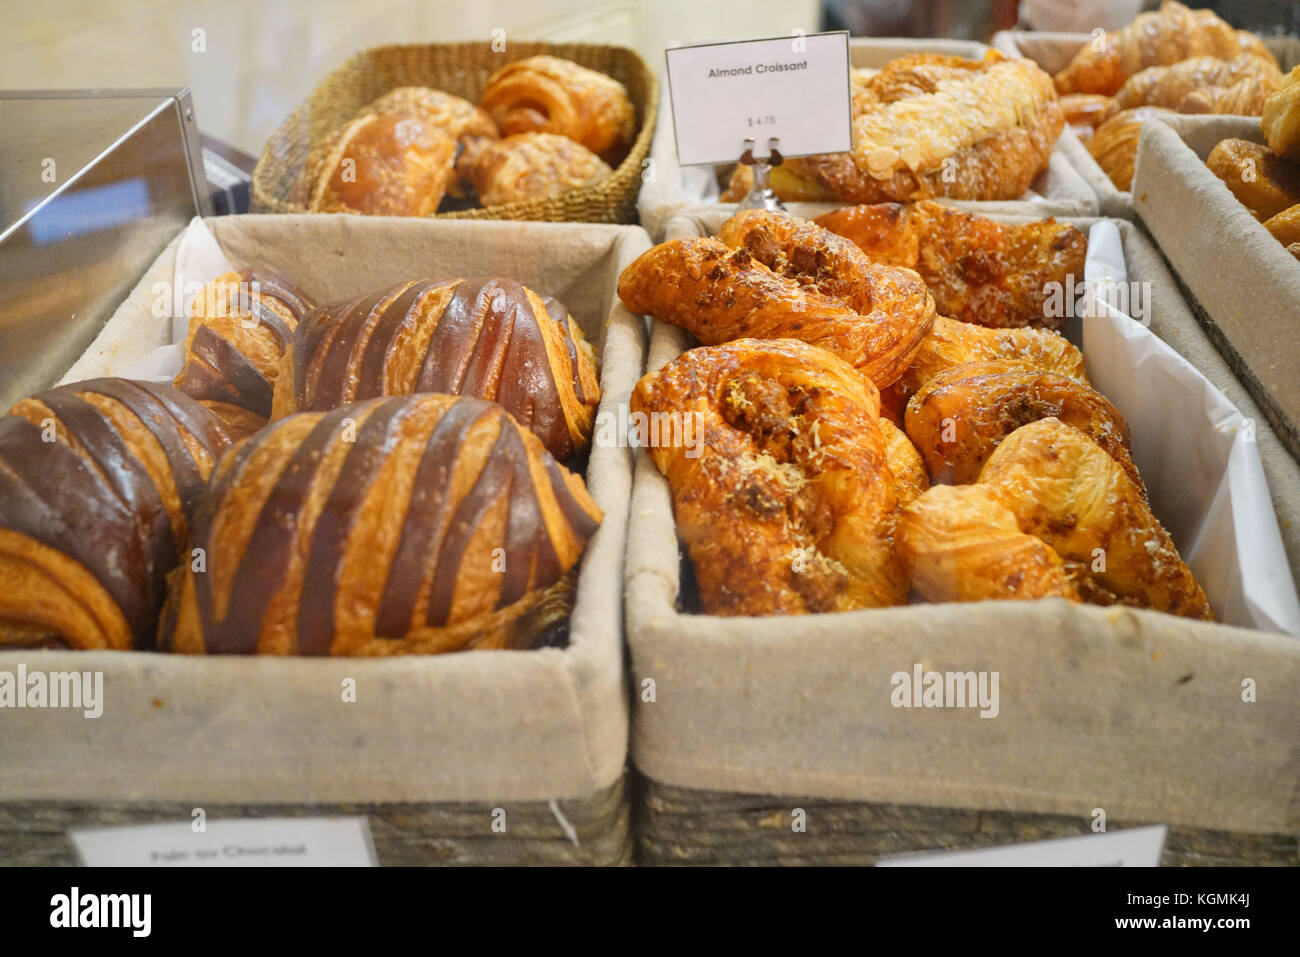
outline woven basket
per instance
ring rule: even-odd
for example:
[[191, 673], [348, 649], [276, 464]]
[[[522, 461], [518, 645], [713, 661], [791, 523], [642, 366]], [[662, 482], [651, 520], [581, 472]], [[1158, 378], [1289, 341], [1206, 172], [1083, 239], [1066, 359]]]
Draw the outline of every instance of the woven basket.
[[488, 42], [383, 46], [360, 52], [329, 74], [271, 135], [254, 171], [252, 183], [252, 212], [307, 213], [305, 206], [289, 201], [290, 191], [313, 146], [355, 115], [359, 109], [393, 88], [404, 86], [429, 86], [479, 103], [490, 76], [507, 63], [544, 53], [560, 57], [613, 77], [626, 87], [636, 110], [639, 132], [629, 154], [611, 175], [591, 185], [554, 197], [434, 214], [438, 218], [625, 223], [636, 223], [636, 201], [657, 118], [659, 93], [657, 79], [642, 58], [630, 49], [605, 45], [510, 42], [505, 52], [494, 52]]

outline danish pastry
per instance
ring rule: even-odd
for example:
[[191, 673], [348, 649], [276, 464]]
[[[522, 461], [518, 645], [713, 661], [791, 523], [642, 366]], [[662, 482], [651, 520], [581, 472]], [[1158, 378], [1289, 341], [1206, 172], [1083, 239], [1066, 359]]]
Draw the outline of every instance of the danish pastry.
[[612, 173], [610, 167], [597, 156], [580, 144], [562, 136], [546, 133], [522, 133], [485, 145], [468, 168], [462, 167], [485, 207], [554, 196], [597, 182]]
[[1264, 222], [1265, 228], [1280, 242], [1287, 247], [1300, 242], [1300, 204], [1291, 206], [1272, 216]]
[[164, 646], [177, 652], [376, 656], [482, 648], [531, 647], [537, 639], [538, 610], [564, 582], [603, 517], [579, 478], [554, 461], [534, 435], [520, 427], [500, 406], [474, 397], [415, 395], [370, 400], [325, 413], [302, 413], [271, 423], [226, 457], [207, 491], [191, 539], [207, 556], [206, 572], [197, 575], [187, 564], [173, 578], [161, 635]]
[[791, 339], [764, 340], [744, 339], [689, 351], [638, 382], [630, 403], [632, 414], [693, 416], [700, 446], [649, 441], [646, 449], [672, 488], [678, 530], [694, 567], [705, 612], [718, 615], [763, 615], [840, 611], [905, 603], [909, 589], [894, 550], [893, 535], [899, 494], [878, 425], [879, 403], [875, 388], [849, 365], [825, 350]]
[[1268, 147], [1243, 139], [1224, 139], [1217, 144], [1205, 160], [1208, 168], [1219, 177], [1238, 200], [1260, 221], [1268, 220], [1300, 202], [1300, 166], [1278, 157]]
[[563, 461], [583, 449], [589, 440], [600, 395], [594, 351], [562, 303], [540, 295], [510, 279], [407, 281], [379, 292], [319, 308], [300, 324], [282, 364], [275, 396], [275, 419], [300, 411], [326, 411], [351, 402], [390, 395], [431, 392], [475, 396], [500, 403], [521, 425], [537, 435], [551, 454]]
[[0, 421], [0, 647], [28, 646], [121, 650], [152, 647], [165, 590], [165, 577], [182, 557], [204, 484], [230, 437], [221, 420], [192, 399], [169, 386], [104, 377], [59, 387], [20, 401]]
[[493, 117], [506, 137], [527, 133], [555, 134], [576, 142], [609, 163], [618, 163], [629, 149], [636, 132], [635, 110], [625, 87], [609, 76], [557, 57], [540, 55], [509, 63], [489, 78], [481, 103], [482, 107]]

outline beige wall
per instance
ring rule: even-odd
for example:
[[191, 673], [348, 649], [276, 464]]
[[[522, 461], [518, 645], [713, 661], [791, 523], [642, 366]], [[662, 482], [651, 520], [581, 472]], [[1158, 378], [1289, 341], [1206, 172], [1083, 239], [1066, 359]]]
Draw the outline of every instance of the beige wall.
[[[177, 3], [164, 0], [6, 0], [0, 39], [0, 88], [190, 86], [202, 129], [256, 156], [270, 131], [325, 73], [355, 50], [381, 43], [488, 39], [497, 27], [518, 38], [618, 43], [633, 46], [659, 67], [666, 43], [727, 37], [772, 35], [817, 28], [817, 0], [465, 0], [191, 0]], [[194, 50], [194, 30], [203, 30], [204, 52]]]

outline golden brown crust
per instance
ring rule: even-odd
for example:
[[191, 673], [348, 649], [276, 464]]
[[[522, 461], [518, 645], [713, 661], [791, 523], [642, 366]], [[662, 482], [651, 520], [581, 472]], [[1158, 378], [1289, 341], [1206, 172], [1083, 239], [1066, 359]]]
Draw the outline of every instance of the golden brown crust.
[[325, 411], [362, 399], [425, 392], [475, 396], [499, 403], [521, 424], [539, 437], [550, 452], [562, 461], [584, 449], [590, 437], [600, 396], [594, 351], [564, 305], [508, 279], [487, 278], [472, 280], [411, 280], [385, 290], [318, 308], [296, 330], [291, 351], [284, 357], [274, 400], [274, 419], [300, 411]]
[[879, 204], [838, 209], [818, 217], [814, 222], [853, 241], [874, 262], [916, 269], [933, 295], [938, 313], [976, 324], [997, 327], [1035, 326], [1059, 329], [1065, 317], [1049, 315], [1046, 306], [1052, 288], [1064, 289], [1070, 281], [1082, 281], [1088, 238], [1076, 227], [1050, 219], [1021, 225], [1009, 225], [926, 200], [911, 205]]
[[651, 431], [642, 441], [672, 487], [678, 530], [693, 564], [705, 612], [720, 615], [794, 614], [848, 610], [904, 603], [908, 589], [892, 545], [898, 494], [878, 425], [879, 400], [875, 388], [836, 356], [798, 340], [741, 340], [689, 351], [640, 381], [631, 396], [631, 413], [647, 416], [646, 422], [691, 421], [694, 442], [676, 441]]
[[185, 557], [187, 537], [205, 481], [230, 438], [220, 421], [192, 399], [168, 386], [108, 378], [69, 384], [20, 401], [0, 421], [0, 647], [11, 644], [118, 650], [152, 647], [167, 572]]
[[1128, 78], [1149, 67], [1170, 65], [1196, 56], [1211, 56], [1228, 61], [1244, 51], [1273, 61], [1272, 55], [1254, 34], [1234, 29], [1210, 10], [1192, 10], [1180, 3], [1166, 1], [1158, 10], [1140, 14], [1126, 26], [1080, 48], [1068, 66], [1054, 77], [1059, 94], [1080, 93], [1116, 94]]
[[611, 173], [610, 167], [597, 156], [580, 144], [565, 137], [548, 133], [521, 133], [483, 146], [467, 175], [477, 190], [482, 205], [489, 206], [556, 196], [601, 180]]
[[1172, 111], [1162, 107], [1145, 106], [1119, 112], [1098, 126], [1087, 146], [1090, 153], [1118, 190], [1128, 191], [1131, 187], [1139, 138], [1142, 125], [1149, 120], [1164, 115], [1173, 115]]
[[1150, 67], [1130, 77], [1115, 97], [1121, 110], [1144, 105], [1161, 106], [1184, 113], [1216, 113], [1246, 115], [1261, 115], [1266, 98], [1279, 88], [1282, 78], [1275, 61], [1244, 52], [1229, 60], [1208, 56], [1194, 57], [1171, 65]]
[[1300, 202], [1300, 167], [1276, 156], [1268, 147], [1242, 139], [1226, 139], [1219, 142], [1207, 157], [1206, 164], [1211, 171], [1220, 178], [1237, 199], [1261, 222], [1272, 218]]
[[905, 418], [907, 435], [923, 457], [931, 481], [946, 484], [968, 484], [976, 481], [986, 461], [1004, 439], [1022, 425], [1052, 416], [1084, 433], [1120, 463], [1136, 487], [1144, 487], [1130, 455], [1128, 427], [1119, 411], [1104, 397], [1085, 384], [1053, 373], [1018, 368], [1011, 362], [991, 361], [970, 363], [950, 368], [932, 378], [909, 401]]
[[1115, 114], [1120, 108], [1114, 97], [1098, 94], [1075, 93], [1063, 95], [1059, 98], [1064, 119], [1067, 124], [1095, 128], [1102, 122]]
[[[867, 91], [854, 96], [854, 152], [790, 159], [771, 171], [771, 187], [785, 201], [901, 202], [939, 197], [969, 200], [1003, 200], [1020, 198], [1046, 165], [1053, 145], [1065, 124], [1049, 78], [1029, 60], [1007, 60], [992, 50], [982, 61], [922, 54], [898, 58], [866, 82]], [[752, 187], [752, 167], [738, 165], [722, 201], [740, 201]]]
[[1300, 242], [1300, 205], [1293, 205], [1279, 212], [1265, 221], [1264, 226], [1279, 242], [1288, 247]]
[[354, 212], [370, 215], [425, 216], [436, 212], [454, 174], [453, 163], [457, 145], [454, 137], [411, 116], [378, 114], [360, 115], [330, 135], [313, 149], [295, 187], [293, 199], [314, 212]]
[[930, 482], [922, 456], [903, 429], [883, 414], [878, 420], [877, 425], [885, 447], [887, 464], [893, 477], [900, 507], [909, 504], [930, 487]]
[[718, 239], [680, 239], [654, 246], [625, 269], [619, 280], [619, 296], [629, 309], [685, 328], [706, 346], [743, 338], [796, 338], [829, 350], [852, 364], [879, 387], [888, 385], [900, 376], [933, 322], [933, 301], [916, 275], [908, 270], [867, 264], [863, 276], [872, 312], [862, 315], [845, 303], [771, 271], [743, 248], [732, 251]]
[[1300, 161], [1300, 67], [1295, 67], [1283, 79], [1280, 88], [1265, 101], [1261, 122], [1261, 128], [1270, 149], [1281, 158]]
[[429, 126], [443, 131], [455, 139], [482, 138], [497, 139], [501, 135], [491, 116], [483, 109], [460, 97], [433, 88], [409, 86], [394, 88], [360, 109], [356, 116], [375, 115], [400, 115], [414, 117]]
[[174, 576], [163, 638], [168, 648], [183, 653], [323, 654], [369, 656], [531, 646], [548, 616], [537, 611], [577, 562], [602, 516], [579, 478], [554, 461], [535, 438], [495, 404], [471, 397], [419, 395], [370, 400], [326, 413], [303, 413], [275, 422], [230, 451], [209, 488], [193, 532], [194, 545], [205, 550], [208, 565], [202, 575], [186, 567]]
[[609, 76], [557, 57], [540, 55], [509, 63], [491, 76], [482, 98], [482, 106], [496, 121], [505, 137], [526, 133], [547, 133], [567, 137], [611, 164], [617, 164], [627, 152], [636, 134], [635, 110], [624, 86]]

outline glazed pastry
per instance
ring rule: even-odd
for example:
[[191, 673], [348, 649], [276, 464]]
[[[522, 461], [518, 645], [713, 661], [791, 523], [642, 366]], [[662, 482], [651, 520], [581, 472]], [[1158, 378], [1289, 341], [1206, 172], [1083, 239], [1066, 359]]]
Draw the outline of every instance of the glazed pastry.
[[312, 212], [353, 212], [371, 215], [426, 216], [436, 212], [454, 174], [453, 161], [458, 143], [447, 133], [410, 116], [365, 114], [342, 126], [313, 149], [293, 191], [292, 199]]
[[1229, 113], [1243, 115], [1260, 115], [1267, 97], [1277, 90], [1281, 83], [1281, 74], [1274, 60], [1244, 53], [1229, 60], [1208, 56], [1194, 57], [1171, 65], [1150, 67], [1130, 77], [1115, 97], [1121, 110], [1145, 105], [1160, 106], [1186, 113]]
[[903, 506], [914, 500], [930, 487], [930, 482], [922, 456], [903, 430], [887, 417], [881, 416], [876, 423], [885, 446], [887, 464], [894, 479], [899, 506]]
[[272, 397], [280, 361], [298, 323], [315, 304], [282, 275], [259, 266], [220, 275], [202, 289], [190, 307], [190, 324], [185, 343], [183, 367], [173, 382], [176, 388], [202, 403], [223, 419], [235, 434], [241, 436], [263, 425], [271, 413]]
[[974, 362], [993, 360], [1008, 362], [1025, 369], [1054, 373], [1086, 384], [1085, 363], [1081, 352], [1060, 334], [1051, 331], [1027, 328], [1007, 329], [990, 329], [938, 316], [931, 332], [922, 343], [911, 364], [897, 384], [903, 393], [904, 401], [937, 375], [953, 366]]
[[995, 327], [1039, 326], [1059, 329], [1066, 317], [1049, 315], [1046, 307], [1051, 290], [1082, 279], [1088, 239], [1077, 227], [1050, 219], [1022, 225], [1004, 224], [927, 200], [910, 205], [882, 204], [841, 208], [818, 217], [814, 222], [853, 241], [874, 262], [916, 269], [934, 297], [938, 313], [968, 322]]
[[624, 86], [609, 76], [557, 57], [540, 55], [510, 63], [494, 73], [488, 81], [481, 103], [507, 137], [525, 133], [548, 133], [568, 138], [610, 163], [619, 163], [630, 147], [636, 132], [635, 110]]
[[954, 366], [931, 379], [908, 402], [905, 421], [907, 435], [923, 458], [931, 481], [946, 484], [968, 484], [977, 480], [986, 461], [1004, 439], [1022, 425], [1052, 416], [1086, 434], [1121, 465], [1137, 488], [1145, 488], [1130, 457], [1128, 426], [1119, 411], [1103, 396], [1081, 382], [1059, 375], [1016, 367], [1013, 363], [993, 361]]
[[1069, 579], [1063, 559], [1043, 540], [1021, 531], [1015, 514], [1001, 501], [995, 488], [984, 485], [935, 486], [901, 510], [897, 528], [897, 547], [916, 594], [928, 602], [962, 602], [986, 600], [1060, 597], [1079, 602], [1080, 598]]
[[1076, 93], [1060, 96], [1060, 104], [1065, 122], [1073, 126], [1082, 126], [1094, 128], [1118, 111], [1119, 105], [1113, 97], [1097, 94]]
[[221, 420], [193, 400], [169, 386], [104, 377], [59, 387], [18, 402], [0, 421], [0, 647], [30, 646], [120, 650], [152, 647], [168, 572], [186, 556], [186, 542], [202, 488], [230, 437]]
[[1300, 205], [1293, 205], [1264, 221], [1265, 228], [1280, 242], [1289, 248], [1293, 244], [1300, 243]]
[[[500, 133], [493, 119], [484, 110], [457, 96], [426, 87], [399, 87], [390, 91], [358, 111], [358, 117], [370, 114], [407, 116], [416, 118], [429, 127], [443, 131], [458, 142], [457, 169], [463, 156], [470, 163], [486, 146], [500, 138]], [[450, 178], [447, 188], [448, 194], [459, 197], [465, 194], [460, 181], [468, 176]]]
[[587, 446], [600, 394], [594, 351], [563, 304], [508, 279], [409, 281], [376, 293], [318, 308], [299, 326], [282, 364], [273, 417], [278, 419], [298, 411], [327, 411], [350, 402], [390, 395], [431, 392], [475, 396], [500, 403], [522, 427], [532, 430], [556, 459], [567, 459]]
[[1101, 124], [1096, 130], [1087, 147], [1090, 153], [1118, 190], [1127, 191], [1131, 189], [1138, 143], [1142, 125], [1149, 120], [1162, 115], [1174, 115], [1173, 111], [1160, 107], [1140, 107], [1122, 111]]
[[[789, 159], [771, 171], [771, 186], [780, 199], [790, 201], [899, 202], [943, 196], [968, 200], [1006, 200], [1020, 197], [1046, 165], [1053, 145], [1065, 123], [1049, 77], [1028, 59], [1011, 60], [992, 50], [981, 61], [929, 54], [906, 55], [889, 63], [853, 96], [853, 153]], [[740, 201], [752, 187], [752, 167], [739, 165], [722, 201]]]
[[545, 133], [525, 133], [506, 137], [483, 148], [472, 165], [465, 172], [477, 191], [482, 205], [487, 207], [555, 196], [599, 181], [611, 173], [610, 167], [597, 156], [578, 143], [561, 136]]
[[1300, 202], [1300, 166], [1278, 157], [1266, 146], [1241, 139], [1226, 139], [1219, 142], [1207, 157], [1206, 164], [1211, 171], [1220, 178], [1237, 199], [1260, 221], [1268, 220]]
[[677, 527], [693, 565], [705, 613], [720, 615], [757, 615], [832, 612], [905, 603], [909, 588], [893, 549], [898, 494], [878, 425], [879, 403], [875, 388], [844, 361], [821, 349], [796, 340], [741, 340], [689, 351], [638, 382], [630, 402], [632, 414], [692, 416], [703, 445], [642, 443], [672, 488]]
[[854, 366], [878, 387], [888, 386], [903, 373], [934, 321], [933, 301], [916, 275], [908, 270], [859, 262], [869, 313], [861, 315], [844, 301], [826, 295], [796, 280], [777, 274], [753, 257], [746, 248], [732, 250], [715, 238], [673, 240], [653, 247], [625, 269], [619, 279], [619, 296], [629, 309], [684, 328], [707, 346], [744, 338], [796, 338], [829, 350]]
[[1168, 66], [1193, 57], [1210, 56], [1227, 61], [1245, 51], [1273, 61], [1272, 55], [1257, 37], [1247, 31], [1234, 29], [1210, 10], [1192, 10], [1178, 2], [1164, 2], [1158, 10], [1140, 14], [1122, 29], [1109, 32], [1098, 42], [1088, 42], [1081, 47], [1067, 67], [1055, 76], [1055, 85], [1060, 94], [1079, 93], [1117, 94], [1128, 78], [1149, 67]]
[[1295, 67], [1285, 76], [1279, 89], [1265, 101], [1261, 122], [1262, 132], [1270, 148], [1277, 156], [1291, 160], [1300, 160], [1300, 67]]
[[193, 543], [207, 552], [207, 572], [198, 575], [185, 565], [173, 579], [162, 631], [163, 644], [176, 652], [374, 656], [455, 651], [470, 648], [525, 648], [536, 643], [539, 608], [575, 566], [602, 516], [579, 478], [561, 466], [498, 405], [472, 397], [417, 395], [370, 400], [325, 413], [304, 413], [271, 423], [224, 458], [193, 529]]
[[986, 463], [978, 482], [995, 488], [1001, 501], [1016, 514], [1019, 529], [1048, 543], [1067, 563], [1083, 597], [1090, 602], [1129, 604], [1193, 618], [1213, 620], [1207, 597], [1179, 555], [1167, 531], [1153, 515], [1141, 489], [1131, 481], [1121, 465], [1084, 434], [1052, 417], [1021, 427], [1006, 438]]

